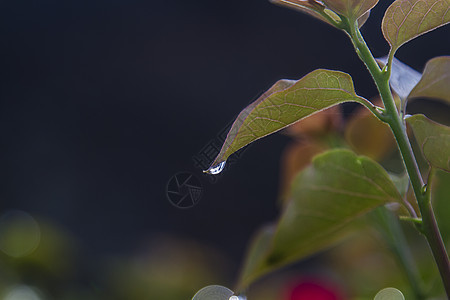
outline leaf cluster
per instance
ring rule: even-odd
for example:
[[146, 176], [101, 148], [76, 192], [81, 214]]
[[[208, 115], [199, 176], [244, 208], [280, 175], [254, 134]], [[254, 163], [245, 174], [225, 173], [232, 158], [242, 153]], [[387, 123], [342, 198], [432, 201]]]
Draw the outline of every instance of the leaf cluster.
[[[349, 234], [352, 221], [383, 205], [394, 203], [408, 211], [410, 218], [420, 220], [420, 213], [404, 200], [408, 185], [392, 178], [376, 160], [383, 156], [388, 150], [377, 143], [389, 141], [389, 147], [394, 144], [389, 128], [385, 123], [391, 126], [392, 118], [389, 114], [386, 99], [382, 98], [383, 102], [370, 101], [356, 94], [351, 76], [343, 72], [324, 69], [318, 69], [297, 80], [280, 80], [255, 101], [241, 111], [231, 128], [220, 152], [206, 172], [210, 172], [225, 163], [228, 157], [241, 148], [261, 138], [284, 129], [306, 133], [308, 118], [322, 123], [321, 112], [345, 102], [356, 102], [367, 108], [370, 113], [361, 113], [348, 123], [345, 133], [349, 149], [336, 148], [320, 142], [302, 143], [292, 151], [285, 164], [289, 169], [287, 179], [293, 183], [286, 186], [282, 196], [285, 200], [280, 218], [274, 225], [262, 228], [251, 243], [238, 285], [238, 290], [244, 289], [261, 276], [276, 269], [327, 248]], [[450, 0], [396, 0], [387, 8], [380, 27], [391, 49], [385, 58], [378, 59], [378, 66], [364, 42], [358, 28], [363, 26], [377, 0], [271, 0], [276, 4], [299, 10], [323, 21], [347, 33], [355, 47], [356, 52], [366, 64], [376, 83], [386, 81], [396, 96], [396, 113], [401, 117], [403, 130], [409, 125], [430, 168], [450, 172], [450, 127], [432, 121], [423, 115], [406, 116], [407, 101], [414, 98], [434, 98], [450, 105], [450, 56], [436, 57], [427, 63], [422, 74], [394, 58], [397, 49], [414, 38], [450, 22]], [[354, 152], [366, 154], [361, 156]]]

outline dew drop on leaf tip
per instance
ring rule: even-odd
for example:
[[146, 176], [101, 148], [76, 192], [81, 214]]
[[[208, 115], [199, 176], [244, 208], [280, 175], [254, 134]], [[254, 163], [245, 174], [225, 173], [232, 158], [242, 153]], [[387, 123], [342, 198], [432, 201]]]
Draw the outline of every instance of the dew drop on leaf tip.
[[[224, 161], [220, 163], [219, 164], [209, 168], [208, 170], [204, 171], [204, 172], [209, 174], [214, 175], [221, 173], [225, 167], [226, 163], [226, 161]], [[232, 300], [234, 300], [233, 298]]]

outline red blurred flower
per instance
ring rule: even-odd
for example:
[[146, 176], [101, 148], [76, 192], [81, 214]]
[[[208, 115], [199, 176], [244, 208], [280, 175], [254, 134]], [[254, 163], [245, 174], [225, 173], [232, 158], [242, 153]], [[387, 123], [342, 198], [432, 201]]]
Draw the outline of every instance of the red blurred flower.
[[284, 299], [291, 300], [343, 300], [344, 298], [339, 288], [332, 284], [327, 283], [319, 280], [312, 280], [303, 280], [298, 283], [287, 293], [287, 297]]

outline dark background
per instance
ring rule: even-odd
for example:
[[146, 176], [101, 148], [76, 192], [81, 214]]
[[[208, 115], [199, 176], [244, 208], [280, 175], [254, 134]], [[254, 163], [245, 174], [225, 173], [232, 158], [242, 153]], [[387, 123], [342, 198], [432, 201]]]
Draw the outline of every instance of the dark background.
[[[344, 34], [310, 17], [260, 0], [201, 1], [141, 1], [131, 0], [23, 1], [0, 1], [0, 180], [0, 210], [18, 209], [47, 219], [77, 238], [88, 270], [96, 267], [96, 262], [101, 256], [131, 253], [148, 238], [163, 233], [185, 237], [214, 245], [233, 259], [236, 270], [251, 235], [260, 225], [274, 219], [278, 214], [276, 202], [279, 182], [279, 158], [288, 138], [275, 134], [254, 144], [212, 184], [193, 163], [192, 158], [230, 122], [242, 108], [280, 78], [297, 79], [318, 67], [347, 71], [355, 78], [356, 93], [369, 98], [376, 93], [375, 88]], [[399, 50], [397, 57], [420, 71], [429, 58], [450, 53], [449, 28], [444, 27], [409, 43]], [[168, 202], [165, 192], [168, 180], [179, 171], [191, 171], [203, 182], [204, 194], [198, 205], [188, 210], [177, 209]], [[391, 1], [381, 1], [362, 30], [375, 56], [385, 56], [389, 50], [379, 28], [382, 14]], [[352, 106], [346, 106], [346, 111], [351, 112]]]

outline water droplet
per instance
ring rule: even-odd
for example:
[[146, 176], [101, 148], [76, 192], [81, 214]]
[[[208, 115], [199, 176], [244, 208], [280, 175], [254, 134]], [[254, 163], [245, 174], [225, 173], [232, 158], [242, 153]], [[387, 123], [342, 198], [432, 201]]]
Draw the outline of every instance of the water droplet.
[[226, 161], [224, 161], [219, 164], [215, 166], [211, 167], [207, 170], [204, 172], [206, 173], [214, 175], [221, 173], [225, 167], [226, 163]]
[[421, 191], [423, 194], [427, 193], [428, 185], [426, 184], [422, 187]]

